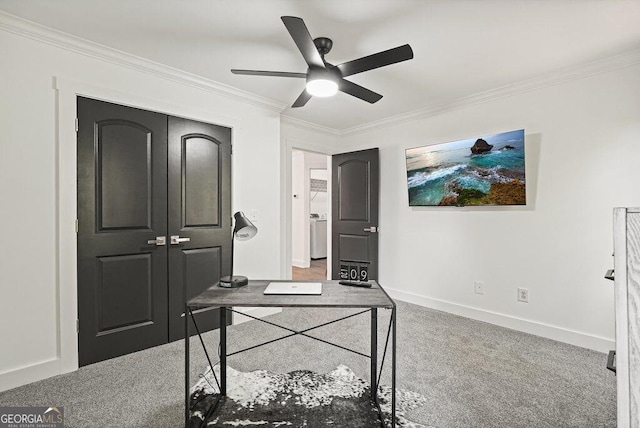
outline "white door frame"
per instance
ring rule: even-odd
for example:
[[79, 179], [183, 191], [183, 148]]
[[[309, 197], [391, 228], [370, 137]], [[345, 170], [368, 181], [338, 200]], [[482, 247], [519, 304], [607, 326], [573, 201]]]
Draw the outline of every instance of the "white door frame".
[[[293, 150], [309, 151], [328, 156], [339, 153], [331, 147], [296, 139], [283, 139], [282, 142], [281, 166], [283, 164], [281, 180], [281, 211], [282, 215], [281, 226], [285, 232], [285, 236], [281, 247], [282, 261], [281, 276], [285, 279], [292, 279], [292, 199], [293, 195], [292, 176], [292, 164]], [[327, 161], [327, 168], [328, 181], [327, 192], [328, 206], [327, 217], [327, 279], [331, 278], [331, 234], [331, 162]]]
[[[56, 255], [57, 273], [56, 284], [58, 300], [57, 329], [57, 352], [58, 364], [48, 376], [71, 372], [78, 369], [77, 304], [77, 237], [76, 232], [77, 206], [77, 141], [75, 127], [75, 120], [77, 116], [77, 95], [142, 109], [219, 125], [231, 128], [233, 141], [238, 140], [238, 136], [241, 131], [240, 120], [234, 117], [214, 114], [206, 110], [186, 104], [174, 104], [163, 100], [116, 90], [95, 84], [62, 77], [55, 77], [54, 88], [57, 92], [56, 189], [57, 216], [56, 221], [56, 232], [57, 250]], [[232, 196], [234, 181], [232, 177]]]

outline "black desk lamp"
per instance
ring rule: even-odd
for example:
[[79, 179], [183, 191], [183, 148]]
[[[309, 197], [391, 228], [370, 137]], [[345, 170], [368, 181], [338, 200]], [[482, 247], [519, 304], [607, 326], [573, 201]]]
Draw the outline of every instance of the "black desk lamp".
[[245, 215], [241, 212], [237, 212], [234, 214], [235, 224], [232, 235], [231, 258], [231, 272], [230, 276], [222, 277], [219, 282], [219, 287], [230, 288], [235, 288], [247, 285], [248, 283], [248, 278], [244, 276], [234, 276], [233, 273], [234, 245], [234, 240], [245, 241], [251, 239], [257, 234], [257, 229]]

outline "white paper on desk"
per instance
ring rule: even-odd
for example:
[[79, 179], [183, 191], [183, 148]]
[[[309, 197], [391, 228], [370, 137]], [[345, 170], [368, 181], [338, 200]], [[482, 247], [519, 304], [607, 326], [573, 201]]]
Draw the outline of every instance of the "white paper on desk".
[[310, 295], [322, 295], [322, 283], [318, 282], [270, 282], [266, 288], [263, 294], [273, 294]]

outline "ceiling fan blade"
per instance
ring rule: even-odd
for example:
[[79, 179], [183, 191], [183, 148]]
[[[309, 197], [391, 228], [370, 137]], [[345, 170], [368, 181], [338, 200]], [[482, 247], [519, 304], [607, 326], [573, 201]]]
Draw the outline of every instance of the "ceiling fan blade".
[[289, 72], [271, 71], [250, 70], [236, 69], [231, 69], [232, 74], [245, 75], [263, 76], [282, 77], [303, 78], [307, 77], [306, 73]]
[[301, 18], [289, 16], [280, 17], [304, 58], [307, 64], [311, 67], [325, 68], [324, 63], [304, 22]]
[[312, 97], [312, 95], [308, 93], [305, 88], [293, 104], [292, 107], [295, 108], [304, 106]]
[[338, 83], [339, 90], [350, 95], [368, 102], [372, 104], [380, 100], [383, 96], [379, 94], [354, 83], [344, 79], [341, 79]]
[[404, 45], [354, 60], [340, 64], [337, 67], [341, 72], [344, 77], [396, 63], [408, 60], [413, 58], [413, 52], [409, 44]]

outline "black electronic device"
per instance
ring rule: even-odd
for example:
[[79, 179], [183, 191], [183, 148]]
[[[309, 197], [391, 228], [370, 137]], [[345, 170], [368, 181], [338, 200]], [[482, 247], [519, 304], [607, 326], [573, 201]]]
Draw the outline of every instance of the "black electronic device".
[[352, 286], [366, 288], [371, 288], [372, 284], [368, 282], [354, 281], [350, 281], [342, 280], [338, 282], [340, 283], [339, 284], [348, 286]]

